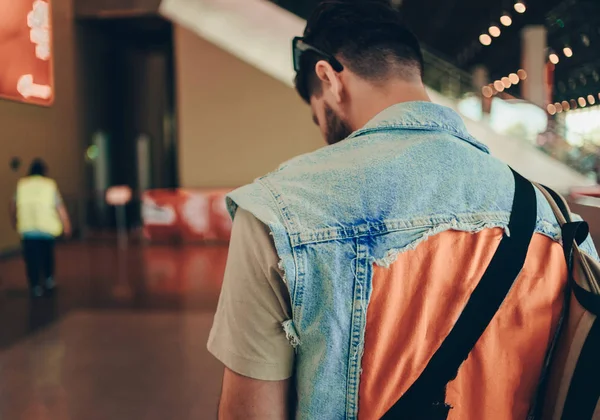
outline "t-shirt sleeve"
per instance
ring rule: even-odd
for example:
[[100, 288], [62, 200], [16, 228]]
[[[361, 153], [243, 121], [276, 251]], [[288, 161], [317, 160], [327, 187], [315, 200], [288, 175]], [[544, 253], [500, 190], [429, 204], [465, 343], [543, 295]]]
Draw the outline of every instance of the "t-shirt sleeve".
[[278, 257], [268, 228], [247, 211], [239, 209], [234, 220], [227, 264], [221, 293], [208, 343], [208, 350], [227, 367], [238, 374], [255, 379], [270, 381], [284, 380], [292, 377], [295, 353], [285, 334], [282, 323], [292, 318], [289, 293], [283, 279], [283, 274], [278, 267]]

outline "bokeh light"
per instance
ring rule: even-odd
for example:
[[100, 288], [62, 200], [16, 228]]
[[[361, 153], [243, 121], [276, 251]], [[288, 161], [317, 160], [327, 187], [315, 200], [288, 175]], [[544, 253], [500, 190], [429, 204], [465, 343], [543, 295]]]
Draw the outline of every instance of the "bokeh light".
[[482, 45], [487, 46], [491, 45], [492, 41], [492, 38], [487, 34], [481, 34], [479, 38], [479, 40]]
[[573, 56], [573, 52], [571, 48], [567, 46], [563, 48], [563, 51], [564, 55], [569, 58]]
[[495, 25], [491, 25], [493, 26], [490, 26], [488, 31], [491, 36], [496, 38], [500, 36], [501, 35], [501, 31], [499, 27]]
[[596, 102], [596, 100], [594, 96], [590, 94], [587, 98], [588, 102], [590, 105], [594, 105]]
[[519, 0], [515, 3], [514, 8], [516, 12], [521, 14], [526, 12], [525, 11], [527, 10], [526, 6], [522, 0]]
[[505, 13], [500, 19], [501, 24], [507, 27], [512, 25], [512, 19], [509, 14]]
[[559, 113], [563, 112], [563, 108], [561, 104], [558, 102], [557, 101], [554, 105], [556, 109], [556, 112]]
[[99, 155], [99, 150], [98, 146], [94, 145], [90, 145], [87, 149], [86, 152], [86, 156], [89, 160], [93, 161], [97, 159]]

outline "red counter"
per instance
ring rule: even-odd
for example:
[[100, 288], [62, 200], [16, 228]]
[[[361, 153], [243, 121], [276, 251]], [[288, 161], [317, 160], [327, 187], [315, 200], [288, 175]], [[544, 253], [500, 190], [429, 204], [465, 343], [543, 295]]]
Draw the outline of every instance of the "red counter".
[[177, 189], [173, 190], [152, 190], [145, 192], [142, 196], [142, 215], [144, 226], [144, 236], [151, 241], [203, 242], [208, 241], [225, 242], [229, 240], [232, 224], [225, 203], [225, 196], [231, 189], [198, 190], [184, 189]]
[[583, 197], [589, 197], [600, 198], [600, 184], [595, 186], [585, 187], [580, 187], [572, 188], [570, 192], [571, 198], [575, 199]]

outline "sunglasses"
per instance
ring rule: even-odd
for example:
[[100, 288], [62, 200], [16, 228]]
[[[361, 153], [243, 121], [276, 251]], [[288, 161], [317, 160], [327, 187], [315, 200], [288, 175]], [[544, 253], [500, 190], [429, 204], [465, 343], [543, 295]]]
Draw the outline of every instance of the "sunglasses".
[[307, 52], [312, 52], [320, 56], [329, 63], [336, 72], [342, 72], [344, 69], [343, 65], [331, 54], [325, 52], [309, 44], [304, 41], [303, 37], [295, 37], [292, 44], [293, 56], [293, 60], [294, 70], [298, 73], [300, 72], [301, 62], [302, 55]]

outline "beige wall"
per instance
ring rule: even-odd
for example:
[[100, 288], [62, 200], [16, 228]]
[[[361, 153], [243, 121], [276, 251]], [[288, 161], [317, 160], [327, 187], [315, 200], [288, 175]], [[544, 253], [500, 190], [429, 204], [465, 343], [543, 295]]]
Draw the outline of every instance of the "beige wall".
[[[5, 209], [0, 214], [0, 252], [17, 247], [19, 243], [17, 235], [10, 229], [9, 219], [6, 211], [9, 201], [14, 193], [15, 185], [19, 177], [25, 174], [33, 157], [40, 157], [46, 160], [50, 169], [50, 175], [56, 179], [63, 193], [69, 197], [74, 197], [79, 193], [82, 175], [82, 150], [78, 138], [78, 134], [75, 82], [75, 44], [72, 0], [53, 0], [53, 35], [55, 78], [55, 103], [49, 108], [24, 104], [0, 99], [0, 137], [2, 143], [0, 147], [0, 209]], [[9, 160], [15, 156], [21, 158], [22, 166], [17, 174], [9, 170]]]
[[312, 122], [309, 109], [297, 96], [293, 89], [270, 77], [181, 27], [175, 27], [177, 94], [179, 176], [181, 187], [229, 187], [242, 185], [274, 169], [282, 162], [296, 155], [314, 150], [324, 144], [317, 129]]

